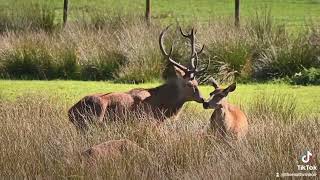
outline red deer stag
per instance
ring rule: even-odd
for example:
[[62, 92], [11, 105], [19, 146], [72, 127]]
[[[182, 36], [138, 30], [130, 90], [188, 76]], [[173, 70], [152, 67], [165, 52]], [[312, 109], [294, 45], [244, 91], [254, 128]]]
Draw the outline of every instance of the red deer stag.
[[220, 88], [214, 79], [211, 78], [210, 80], [215, 90], [209, 94], [211, 96], [208, 100], [203, 103], [203, 107], [206, 109], [215, 109], [210, 119], [210, 130], [212, 130], [220, 136], [225, 137], [229, 136], [233, 138], [240, 139], [246, 135], [248, 130], [248, 123], [246, 115], [237, 107], [227, 102], [226, 98], [229, 92], [233, 92], [236, 88], [236, 83], [231, 84], [231, 85], [224, 89]]
[[134, 89], [124, 93], [119, 93], [95, 94], [87, 96], [82, 99], [72, 107], [70, 109], [68, 113], [70, 121], [79, 129], [88, 129], [88, 124], [94, 120], [98, 123], [102, 123], [106, 120], [115, 120], [116, 117], [120, 117], [125, 112], [135, 112], [139, 110], [152, 114], [155, 119], [162, 121], [177, 114], [180, 110], [185, 102], [191, 101], [195, 101], [202, 104], [204, 100], [199, 91], [198, 87], [198, 83], [195, 78], [195, 76], [201, 74], [208, 68], [209, 62], [205, 68], [198, 69], [198, 55], [203, 51], [204, 45], [199, 52], [196, 52], [195, 47], [195, 31], [192, 29], [191, 33], [185, 35], [180, 28], [181, 34], [191, 40], [191, 55], [190, 60], [191, 62], [190, 69], [174, 61], [171, 56], [172, 54], [173, 46], [168, 53], [165, 51], [163, 39], [165, 34], [169, 27], [168, 27], [162, 31], [159, 37], [160, 50], [165, 58], [174, 66], [177, 76], [167, 80], [167, 82], [161, 86], [149, 89], [141, 89], [143, 88]]

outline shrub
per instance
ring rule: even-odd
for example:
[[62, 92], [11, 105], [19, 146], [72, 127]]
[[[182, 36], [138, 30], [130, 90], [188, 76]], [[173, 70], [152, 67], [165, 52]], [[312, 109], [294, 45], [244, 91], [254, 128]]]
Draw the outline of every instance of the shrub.
[[[244, 42], [239, 42], [226, 42], [213, 44], [208, 46], [210, 57], [215, 57], [217, 58], [212, 59], [211, 65], [209, 69], [210, 74], [216, 74], [216, 78], [221, 80], [222, 81], [231, 81], [238, 75], [242, 72], [245, 67], [247, 60], [250, 56], [249, 55], [250, 47]], [[210, 58], [206, 57], [205, 59]]]
[[[143, 82], [157, 80], [162, 77], [167, 78], [172, 74], [172, 66], [168, 64], [159, 51], [158, 38], [161, 29], [153, 25], [147, 26], [141, 19], [135, 20], [125, 15], [117, 15], [104, 18], [103, 15], [99, 15], [100, 11], [97, 11], [97, 17], [104, 19], [96, 26], [96, 22], [85, 20], [74, 24], [70, 23], [63, 31], [55, 31], [51, 33], [31, 29], [27, 31], [17, 33], [7, 32], [0, 35], [0, 73], [15, 78], [42, 79], [54, 79], [58, 78], [67, 79], [98, 80], [114, 80], [122, 82]], [[245, 81], [260, 81], [291, 77], [296, 73], [303, 71], [302, 67], [309, 68], [320, 68], [320, 48], [319, 31], [316, 26], [309, 29], [289, 36], [284, 26], [273, 23], [270, 13], [266, 13], [266, 15], [255, 17], [239, 29], [234, 28], [233, 25], [219, 22], [198, 25], [198, 31], [196, 45], [198, 50], [201, 43], [206, 45], [204, 52], [200, 57], [200, 66], [204, 66], [210, 56], [211, 62], [208, 73], [221, 81], [232, 81], [236, 78]], [[185, 65], [189, 65], [190, 48], [186, 48], [189, 41], [181, 37], [177, 29], [172, 28], [166, 37], [167, 49], [173, 42], [174, 48], [172, 58]]]
[[68, 47], [65, 51], [64, 49], [60, 55], [60, 61], [58, 69], [58, 74], [59, 78], [66, 79], [79, 79], [80, 77], [80, 68], [75, 50], [71, 48], [69, 50]]
[[291, 79], [293, 84], [300, 85], [320, 85], [320, 68], [313, 68], [313, 67], [308, 69], [306, 68], [302, 68], [304, 69], [300, 72], [295, 74]]
[[56, 78], [58, 66], [54, 63], [53, 58], [50, 54], [46, 49], [39, 49], [36, 47], [31, 46], [29, 47], [22, 47], [6, 55], [6, 60], [3, 66], [4, 66], [2, 74], [11, 78], [26, 79], [47, 79]]
[[138, 61], [134, 62], [134, 61], [129, 63], [126, 65], [121, 67], [118, 77], [117, 81], [119, 82], [136, 83], [150, 82], [160, 79], [163, 71], [163, 64], [162, 59], [149, 57], [143, 57]]
[[107, 52], [103, 54], [100, 54], [98, 58], [90, 61], [90, 64], [86, 64], [82, 66], [81, 71], [81, 79], [88, 80], [110, 80], [115, 79], [118, 75], [119, 68], [125, 64], [128, 60], [123, 54], [116, 52]]
[[2, 64], [3, 68], [0, 70], [0, 74], [5, 77], [8, 77], [14, 79], [44, 79], [48, 80], [53, 79], [79, 79], [80, 69], [76, 54], [74, 49], [70, 48], [60, 49], [49, 49], [46, 45], [47, 42], [40, 42], [36, 40], [28, 41], [23, 42], [21, 46], [11, 51], [5, 52], [2, 58]]

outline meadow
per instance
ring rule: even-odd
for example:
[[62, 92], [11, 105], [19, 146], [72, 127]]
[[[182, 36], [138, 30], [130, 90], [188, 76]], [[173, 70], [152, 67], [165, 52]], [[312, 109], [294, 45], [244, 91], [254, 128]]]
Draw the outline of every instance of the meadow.
[[[124, 92], [134, 88], [152, 88], [161, 85], [161, 82], [138, 84], [132, 84], [116, 83], [109, 81], [104, 82], [82, 81], [40, 81], [0, 80], [1, 85], [0, 88], [0, 99], [8, 101], [15, 101], [18, 97], [29, 94], [27, 93], [44, 95], [56, 97], [68, 106], [72, 105], [86, 95], [96, 93], [119, 92]], [[284, 96], [288, 98], [292, 97], [297, 105], [296, 110], [300, 113], [319, 113], [319, 108], [320, 96], [319, 92], [320, 88], [319, 86], [294, 86], [282, 83], [268, 84], [252, 83], [250, 84], [238, 84], [236, 92], [230, 97], [230, 101], [240, 105], [250, 104], [250, 100], [251, 100], [260, 95], [263, 96], [263, 95], [273, 97], [273, 94]], [[199, 87], [204, 97], [209, 97], [209, 93], [213, 91], [213, 87], [207, 85]], [[201, 105], [195, 107], [202, 109]]]
[[[160, 19], [171, 22], [177, 21], [185, 21], [196, 20], [204, 22], [219, 17], [233, 17], [234, 9], [234, 1], [208, 0], [188, 0], [184, 1], [178, 0], [152, 0], [152, 17], [155, 19]], [[245, 18], [249, 17], [256, 13], [257, 10], [272, 9], [272, 13], [278, 22], [284, 22], [287, 24], [296, 28], [311, 20], [315, 22], [319, 19], [318, 13], [320, 1], [316, 0], [248, 0], [241, 3], [241, 16]], [[73, 21], [84, 15], [93, 12], [117, 15], [122, 13], [131, 14], [138, 14], [143, 15], [145, 8], [145, 0], [124, 0], [120, 1], [114, 0], [78, 0], [74, 1], [70, 0], [70, 16]], [[0, 0], [0, 7], [6, 8], [11, 7], [18, 7], [24, 4], [37, 3], [46, 5], [54, 9], [57, 15], [57, 21], [61, 22], [62, 16], [63, 1], [57, 0], [48, 1], [40, 0], [30, 0], [24, 1], [18, 0], [8, 1]]]
[[[292, 86], [285, 84], [238, 84], [237, 90], [229, 96], [229, 101], [238, 105], [245, 111], [249, 119], [249, 132], [247, 137], [241, 142], [232, 141], [227, 144], [211, 136], [198, 136], [199, 132], [205, 132], [212, 110], [204, 110], [201, 104], [187, 103], [177, 119], [169, 119], [160, 125], [154, 126], [154, 120], [146, 116], [142, 118], [133, 115], [123, 123], [107, 123], [106, 128], [91, 128], [88, 134], [79, 134], [67, 117], [67, 111], [70, 106], [85, 95], [97, 92], [124, 91], [138, 87], [154, 87], [160, 83], [150, 83], [137, 85], [117, 84], [110, 82], [51, 81], [18, 81], [2, 80], [0, 88], [0, 148], [0, 177], [15, 178], [39, 178], [110, 179], [224, 179], [232, 178], [245, 179], [275, 178], [276, 173], [293, 172], [298, 172], [297, 165], [302, 163], [300, 159], [301, 154], [307, 149], [314, 153], [318, 153], [320, 142], [318, 137], [320, 133], [319, 86]], [[107, 141], [122, 138], [129, 139], [148, 151], [147, 155], [141, 156], [128, 154], [116, 160], [103, 162], [96, 168], [88, 168], [83, 162], [81, 152], [93, 145]], [[200, 86], [201, 92], [207, 97], [212, 88], [208, 86]], [[312, 159], [311, 164], [320, 164], [319, 155]]]
[[[133, 83], [149, 82], [161, 79], [161, 75], [167, 71], [167, 63], [163, 59], [158, 49], [158, 36], [162, 29], [172, 23], [166, 44], [173, 43], [175, 47], [173, 54], [177, 61], [185, 64], [188, 51], [186, 47], [186, 40], [180, 37], [176, 31], [179, 26], [186, 30], [193, 26], [198, 30], [197, 39], [197, 47], [202, 44], [206, 46], [204, 55], [200, 56], [202, 65], [209, 58], [217, 57], [212, 62], [209, 68], [209, 74], [215, 75], [217, 79], [222, 77], [230, 81], [234, 79], [244, 82], [256, 82], [278, 80], [293, 84], [314, 85], [320, 84], [320, 52], [319, 25], [311, 20], [315, 15], [312, 9], [319, 7], [309, 1], [302, 3], [282, 1], [279, 3], [274, 1], [262, 2], [249, 1], [247, 5], [255, 12], [245, 9], [240, 28], [235, 28], [231, 17], [222, 13], [217, 15], [213, 14], [214, 19], [202, 20], [197, 17], [212, 17], [208, 14], [202, 14], [202, 10], [196, 11], [186, 10], [186, 19], [178, 19], [184, 14], [178, 9], [186, 9], [187, 4], [179, 1], [161, 1], [162, 8], [159, 1], [154, 2], [155, 16], [171, 6], [177, 9], [177, 14], [173, 14], [171, 21], [166, 15], [153, 19], [151, 25], [147, 26], [142, 13], [136, 13], [129, 9], [118, 11], [121, 6], [137, 9], [131, 1], [122, 1], [118, 4], [114, 1], [107, 1], [100, 6], [98, 1], [91, 2], [79, 1], [74, 7], [71, 1], [70, 20], [65, 28], [61, 29], [61, 16], [56, 11], [57, 1], [53, 1], [48, 4], [40, 1], [31, 3], [14, 1], [11, 8], [5, 8], [0, 14], [0, 77], [6, 79], [29, 79], [48, 80], [57, 79], [80, 80], [110, 80], [118, 82]], [[298, 14], [296, 16], [288, 15], [290, 17], [311, 17], [306, 22], [294, 21], [301, 24], [300, 28], [291, 28], [289, 20], [280, 21], [276, 18], [287, 16], [276, 14], [283, 12], [290, 12], [290, 8]], [[189, 1], [195, 7], [212, 7], [223, 10], [232, 5], [210, 1]], [[275, 6], [285, 7], [281, 4], [287, 2], [288, 11], [279, 11]], [[272, 8], [264, 8], [260, 9], [256, 7], [265, 3], [270, 4]], [[72, 12], [78, 12], [82, 14], [74, 18]], [[8, 6], [5, 2], [2, 2], [3, 7]], [[95, 10], [85, 10], [90, 7]]]
[[[302, 164], [301, 156], [307, 149], [313, 153], [310, 164], [320, 165], [319, 151], [320, 147], [320, 73], [320, 33], [319, 24], [320, 0], [251, 0], [241, 1], [241, 28], [234, 27], [233, 12], [233, 1], [203, 0], [152, 0], [152, 23], [148, 26], [144, 19], [144, 1], [132, 0], [70, 0], [69, 20], [66, 27], [62, 28], [62, 0], [14, 0], [10, 1], [0, 0], [0, 178], [18, 179], [154, 179], [274, 179], [278, 173], [302, 172], [296, 166]], [[159, 34], [168, 24], [172, 24], [165, 41], [166, 48], [174, 45], [173, 58], [183, 64], [187, 64], [189, 54], [188, 43], [178, 32], [179, 25], [186, 31], [193, 27], [197, 28], [196, 49], [205, 44], [204, 53], [199, 57], [202, 68], [210, 57], [211, 61], [208, 71], [205, 75], [211, 75], [225, 86], [234, 81], [238, 82], [236, 91], [229, 95], [228, 100], [237, 105], [245, 112], [249, 120], [249, 133], [243, 141], [222, 141], [211, 135], [205, 133], [213, 110], [204, 110], [201, 104], [190, 102], [185, 104], [179, 116], [158, 124], [148, 115], [139, 116], [134, 114], [123, 122], [107, 122], [105, 127], [93, 127], [85, 134], [80, 134], [68, 119], [67, 110], [84, 96], [92, 93], [124, 92], [134, 88], [148, 88], [158, 86], [171, 75], [169, 63], [162, 57], [158, 42]], [[124, 139], [132, 140], [149, 153], [142, 155], [128, 154], [112, 161], [100, 162], [97, 168], [88, 168], [80, 153], [92, 146], [109, 140]], [[207, 99], [213, 88], [202, 82], [199, 89]], [[320, 170], [307, 172], [319, 174]]]

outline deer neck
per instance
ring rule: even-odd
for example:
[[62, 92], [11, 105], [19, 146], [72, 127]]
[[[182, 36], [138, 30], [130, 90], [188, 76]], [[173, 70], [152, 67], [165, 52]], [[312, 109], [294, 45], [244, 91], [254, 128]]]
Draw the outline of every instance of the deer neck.
[[228, 109], [229, 104], [226, 98], [224, 98], [219, 102], [219, 106], [215, 109]]
[[169, 109], [167, 110], [174, 109], [179, 110], [183, 105], [186, 101], [186, 100], [183, 95], [183, 84], [178, 80], [180, 79], [174, 79], [168, 81], [164, 84], [158, 87], [151, 89], [150, 88], [151, 98], [152, 104], [153, 104], [159, 107], [165, 108]]

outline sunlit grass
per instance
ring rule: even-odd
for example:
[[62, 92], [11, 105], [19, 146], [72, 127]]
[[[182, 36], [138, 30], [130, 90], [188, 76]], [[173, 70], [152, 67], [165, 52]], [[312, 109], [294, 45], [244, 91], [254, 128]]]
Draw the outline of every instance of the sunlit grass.
[[[152, 14], [153, 18], [161, 18], [174, 21], [175, 19], [184, 20], [197, 19], [203, 21], [207, 21], [210, 19], [217, 17], [233, 17], [234, 9], [234, 1], [208, 0], [154, 0], [152, 3]], [[241, 2], [241, 16], [246, 17], [250, 17], [257, 11], [260, 9], [270, 8], [278, 22], [287, 23], [291, 26], [299, 27], [302, 24], [309, 19], [314, 19], [315, 22], [319, 16], [320, 8], [319, 1], [309, 0], [284, 0], [280, 1], [276, 0], [248, 0]], [[79, 18], [83, 13], [94, 11], [94, 9], [100, 9], [111, 14], [126, 13], [133, 13], [143, 15], [145, 8], [145, 1], [137, 0], [96, 0], [92, 1], [88, 0], [78, 0], [74, 1], [70, 1], [70, 15], [72, 20]], [[61, 21], [62, 13], [63, 1], [59, 0], [51, 0], [50, 2], [43, 0], [27, 0], [29, 1], [16, 0], [9, 2], [4, 0], [0, 0], [0, 7], [18, 6], [24, 3], [36, 2], [49, 4], [52, 8], [56, 9], [57, 18]]]
[[[302, 163], [300, 159], [301, 155], [306, 149], [316, 154], [319, 146], [320, 124], [319, 114], [298, 114], [294, 111], [278, 110], [279, 107], [287, 107], [300, 104], [293, 99], [289, 99], [275, 93], [270, 101], [268, 95], [260, 95], [250, 99], [251, 103], [244, 103], [249, 121], [249, 132], [246, 138], [241, 142], [231, 142], [227, 144], [216, 139], [212, 136], [199, 136], [199, 132], [205, 131], [212, 111], [187, 105], [177, 119], [169, 119], [155, 127], [152, 119], [146, 117], [138, 118], [133, 115], [123, 123], [109, 122], [104, 129], [98, 129], [92, 128], [87, 135], [78, 134], [74, 126], [68, 119], [66, 113], [68, 106], [63, 101], [64, 97], [71, 97], [75, 99], [83, 94], [109, 88], [120, 87], [112, 90], [124, 90], [135, 85], [114, 85], [109, 83], [61, 82], [56, 81], [48, 82], [18, 82], [13, 83], [1, 81], [1, 90], [7, 92], [3, 96], [7, 96], [9, 92], [26, 92], [37, 89], [33, 93], [18, 97], [13, 101], [0, 101], [0, 169], [0, 176], [13, 179], [34, 178], [46, 179], [57, 178], [100, 179], [184, 179], [188, 178], [197, 179], [246, 179], [275, 178], [276, 172], [298, 172], [297, 165]], [[110, 140], [122, 139], [124, 138], [133, 141], [148, 152], [143, 157], [128, 153], [124, 157], [100, 164], [96, 167], [86, 166], [82, 163], [81, 152], [94, 145]], [[230, 95], [233, 99], [242, 95], [249, 97], [244, 90], [255, 89], [249, 93], [276, 87], [278, 85], [240, 85], [237, 93]], [[320, 160], [317, 155], [310, 163], [316, 165], [320, 164]], [[285, 88], [290, 93], [290, 87], [281, 85], [277, 89]], [[209, 87], [203, 87], [202, 91], [207, 93]], [[148, 84], [140, 86], [152, 86], [156, 84]], [[284, 115], [291, 117], [290, 122]]]
[[[23, 95], [26, 93], [38, 93], [47, 94], [50, 96], [55, 96], [64, 101], [70, 106], [77, 101], [86, 95], [97, 93], [118, 92], [124, 92], [134, 88], [150, 88], [155, 87], [161, 84], [160, 82], [155, 83], [135, 84], [119, 84], [111, 82], [75, 81], [20, 81], [0, 80], [0, 98], [13, 100], [19, 96]], [[247, 104], [254, 98], [260, 95], [272, 96], [277, 95], [288, 96], [296, 99], [298, 112], [305, 113], [319, 113], [320, 105], [320, 94], [318, 93], [320, 90], [320, 86], [294, 86], [283, 84], [238, 84], [235, 92], [230, 94], [229, 101], [241, 104]], [[213, 88], [209, 86], [201, 86], [200, 89], [204, 97], [208, 97]], [[201, 105], [195, 103], [191, 103], [201, 108]]]

